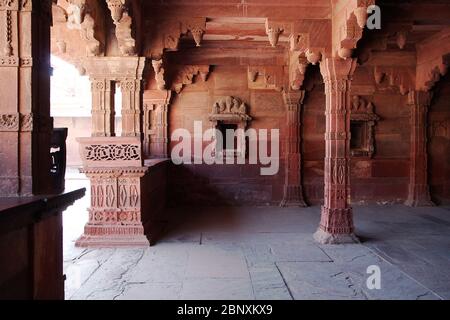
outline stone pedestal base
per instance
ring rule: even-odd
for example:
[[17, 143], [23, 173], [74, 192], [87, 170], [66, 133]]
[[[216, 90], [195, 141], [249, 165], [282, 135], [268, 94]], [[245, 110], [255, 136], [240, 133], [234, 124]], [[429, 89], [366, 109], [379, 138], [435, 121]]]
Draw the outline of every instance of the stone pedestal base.
[[89, 224], [85, 226], [85, 233], [76, 241], [75, 246], [78, 247], [95, 247], [99, 248], [112, 247], [146, 247], [150, 246], [150, 242], [144, 234], [144, 230], [143, 227], [137, 226], [103, 226], [89, 225]]
[[284, 187], [284, 195], [283, 199], [280, 204], [280, 207], [307, 207], [306, 203], [303, 199], [302, 187], [300, 186], [296, 186], [290, 185]]
[[332, 234], [325, 231], [319, 228], [314, 235], [314, 240], [319, 243], [322, 244], [350, 244], [359, 243], [359, 240], [354, 233], [348, 234]]

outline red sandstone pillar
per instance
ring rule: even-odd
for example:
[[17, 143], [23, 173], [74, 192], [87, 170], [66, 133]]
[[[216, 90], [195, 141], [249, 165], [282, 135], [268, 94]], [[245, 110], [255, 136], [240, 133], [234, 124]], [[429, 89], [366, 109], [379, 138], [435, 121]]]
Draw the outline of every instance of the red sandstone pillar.
[[122, 94], [122, 136], [131, 137], [141, 137], [141, 93], [142, 95], [141, 81], [140, 79], [134, 80], [130, 80], [128, 79], [120, 82]]
[[356, 60], [352, 59], [343, 60], [338, 58], [327, 58], [322, 61], [320, 66], [325, 85], [326, 97], [326, 131], [325, 135], [326, 147], [324, 180], [325, 184], [324, 195], [324, 204], [322, 208], [320, 226], [314, 237], [316, 241], [326, 244], [352, 243], [357, 241], [354, 231], [352, 209], [350, 205], [350, 116], [351, 104], [349, 95], [352, 75], [356, 67]]
[[285, 177], [284, 194], [282, 202], [279, 205], [283, 207], [288, 206], [294, 206], [305, 207], [307, 206], [303, 198], [303, 192], [301, 182], [301, 107], [303, 103], [305, 92], [303, 91], [297, 91], [295, 92], [285, 92], [283, 96], [286, 107], [287, 121], [286, 151], [285, 162]]
[[92, 137], [110, 137], [115, 136], [115, 118], [114, 103], [115, 85], [111, 80], [105, 79], [93, 79], [91, 83], [92, 97]]
[[425, 206], [435, 206], [431, 200], [428, 183], [427, 158], [427, 113], [431, 100], [431, 93], [423, 91], [411, 91], [408, 96], [408, 104], [411, 109], [411, 123], [410, 172], [409, 194], [405, 204], [412, 207]]

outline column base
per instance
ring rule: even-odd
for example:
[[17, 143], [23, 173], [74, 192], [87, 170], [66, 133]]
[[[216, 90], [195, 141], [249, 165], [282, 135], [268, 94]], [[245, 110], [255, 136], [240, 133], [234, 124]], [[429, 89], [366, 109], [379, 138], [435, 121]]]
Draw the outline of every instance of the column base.
[[134, 247], [150, 247], [150, 242], [144, 235], [140, 236], [137, 235], [133, 236], [95, 236], [83, 235], [78, 239], [76, 240], [75, 245], [76, 247], [85, 248], [123, 248]]
[[303, 197], [302, 186], [297, 186], [289, 185], [284, 187], [284, 194], [283, 199], [280, 204], [279, 206], [282, 207], [306, 207], [308, 206], [304, 200], [303, 201]]
[[146, 247], [150, 246], [150, 242], [144, 233], [144, 230], [142, 226], [135, 226], [117, 225], [106, 226], [90, 225], [86, 225], [84, 234], [76, 240], [75, 245], [76, 247], [89, 248], [87, 247], [99, 248], [122, 247]]
[[410, 185], [409, 190], [409, 194], [408, 199], [403, 203], [407, 206], [414, 207], [431, 207], [436, 205], [432, 202], [430, 194], [428, 185]]
[[351, 244], [360, 243], [359, 239], [357, 237], [354, 233], [348, 234], [332, 234], [325, 231], [319, 228], [314, 234], [314, 237], [313, 235], [315, 241], [321, 244]]
[[407, 206], [412, 207], [431, 207], [436, 206], [431, 200], [427, 199], [407, 199], [404, 204]]

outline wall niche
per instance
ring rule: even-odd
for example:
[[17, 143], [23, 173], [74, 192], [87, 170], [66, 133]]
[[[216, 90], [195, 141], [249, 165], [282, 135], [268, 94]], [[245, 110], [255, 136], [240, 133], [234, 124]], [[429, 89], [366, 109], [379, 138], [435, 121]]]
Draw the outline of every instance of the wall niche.
[[[247, 113], [247, 106], [238, 98], [227, 96], [216, 101], [213, 106], [212, 112], [209, 117], [213, 129], [216, 129], [222, 133], [222, 141], [219, 142], [215, 136], [217, 142], [215, 154], [227, 158], [234, 157], [245, 158], [247, 154], [247, 144], [244, 132], [252, 118]], [[228, 138], [226, 134], [226, 130], [232, 130], [236, 132], [236, 136], [233, 137], [233, 141], [227, 141]], [[233, 143], [233, 149], [227, 146]]]
[[354, 95], [352, 99], [351, 119], [350, 124], [351, 138], [350, 142], [351, 154], [354, 157], [372, 158], [375, 152], [375, 127], [380, 118], [374, 111], [374, 105], [357, 95]]

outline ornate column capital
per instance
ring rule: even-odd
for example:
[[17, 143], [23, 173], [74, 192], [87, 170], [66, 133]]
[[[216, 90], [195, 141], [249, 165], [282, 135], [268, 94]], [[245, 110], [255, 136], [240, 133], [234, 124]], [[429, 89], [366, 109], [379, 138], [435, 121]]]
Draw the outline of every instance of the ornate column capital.
[[283, 91], [283, 99], [286, 106], [288, 110], [293, 110], [291, 109], [297, 108], [303, 104], [305, 96], [305, 92], [304, 90], [301, 90], [297, 91]]
[[[356, 68], [357, 64], [357, 59], [348, 59], [344, 60], [339, 58], [324, 58], [320, 63], [320, 70], [325, 83], [330, 82], [341, 80], [351, 80]], [[342, 88], [343, 90], [347, 90], [347, 88]]]
[[424, 107], [426, 108], [430, 106], [432, 97], [433, 96], [432, 92], [428, 91], [419, 91], [413, 90], [408, 93], [408, 96], [407, 105], [412, 106]]

